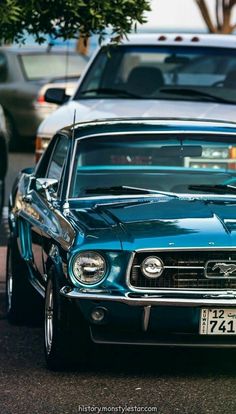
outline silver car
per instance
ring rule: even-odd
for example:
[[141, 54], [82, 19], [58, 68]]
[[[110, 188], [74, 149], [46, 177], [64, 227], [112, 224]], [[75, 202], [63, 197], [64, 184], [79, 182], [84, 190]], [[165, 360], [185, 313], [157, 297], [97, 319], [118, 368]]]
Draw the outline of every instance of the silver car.
[[35, 134], [38, 126], [44, 118], [57, 108], [57, 105], [46, 103], [44, 99], [44, 91], [45, 83], [48, 87], [56, 84], [61, 87], [66, 87], [70, 89], [70, 93], [76, 87], [77, 81], [84, 69], [88, 61], [88, 57], [70, 51], [59, 49], [47, 49], [40, 47], [29, 48], [23, 47], [2, 47], [0, 50], [0, 103], [3, 107], [7, 122], [10, 140], [10, 147], [16, 149], [21, 147], [24, 141], [35, 138]]

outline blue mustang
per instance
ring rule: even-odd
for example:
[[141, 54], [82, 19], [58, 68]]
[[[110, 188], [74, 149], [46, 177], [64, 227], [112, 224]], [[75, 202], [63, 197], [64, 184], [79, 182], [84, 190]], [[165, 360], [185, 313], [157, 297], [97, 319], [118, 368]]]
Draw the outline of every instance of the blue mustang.
[[10, 199], [9, 219], [10, 231], [7, 259], [7, 304], [9, 321], [17, 323], [32, 322], [42, 317], [42, 302], [44, 302], [44, 329], [46, 362], [51, 370], [75, 360], [84, 363], [89, 354], [89, 346], [93, 343], [173, 345], [182, 346], [236, 346], [236, 125], [217, 122], [205, 122], [186, 120], [127, 119], [123, 120], [107, 120], [79, 124], [62, 130], [55, 135], [36, 168], [22, 171], [14, 185]]

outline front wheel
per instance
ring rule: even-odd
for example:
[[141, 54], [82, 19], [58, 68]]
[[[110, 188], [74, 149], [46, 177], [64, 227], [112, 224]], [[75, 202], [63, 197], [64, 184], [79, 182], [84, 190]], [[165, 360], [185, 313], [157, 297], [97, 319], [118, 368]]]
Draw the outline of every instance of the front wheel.
[[53, 268], [51, 268], [47, 283], [45, 299], [44, 326], [44, 345], [46, 362], [49, 369], [54, 370], [60, 370], [68, 367], [72, 367], [73, 364], [79, 365], [86, 364], [90, 344], [90, 340], [87, 326], [82, 316], [76, 308], [75, 310], [67, 300], [60, 295], [60, 287]]
[[1, 223], [2, 214], [4, 203], [5, 189], [5, 185], [4, 181], [0, 179], [0, 221]]

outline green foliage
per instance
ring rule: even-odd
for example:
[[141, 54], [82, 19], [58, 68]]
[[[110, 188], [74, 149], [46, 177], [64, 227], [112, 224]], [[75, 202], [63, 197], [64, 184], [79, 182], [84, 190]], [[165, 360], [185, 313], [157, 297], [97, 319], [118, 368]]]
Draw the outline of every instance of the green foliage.
[[107, 27], [111, 29], [113, 34], [116, 39], [126, 35], [132, 31], [136, 24], [145, 22], [145, 12], [150, 10], [150, 0], [0, 0], [0, 36], [1, 42], [24, 42], [26, 33], [34, 35], [39, 44], [44, 41], [46, 35], [50, 35], [54, 37], [61, 37], [65, 39], [78, 37], [79, 32], [85, 37], [95, 34], [99, 34], [101, 38], [106, 34]]

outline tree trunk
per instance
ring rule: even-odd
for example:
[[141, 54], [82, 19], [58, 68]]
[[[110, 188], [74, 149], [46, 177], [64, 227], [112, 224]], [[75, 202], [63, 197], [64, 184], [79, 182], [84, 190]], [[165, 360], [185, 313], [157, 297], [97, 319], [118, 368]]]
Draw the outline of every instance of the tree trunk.
[[[236, 0], [215, 0], [215, 17], [214, 21], [210, 14], [209, 9], [206, 3], [206, 0], [195, 0], [203, 19], [210, 33], [228, 34], [232, 33], [235, 29], [236, 25], [231, 23], [232, 10], [236, 4]], [[214, 22], [215, 19], [215, 23]]]
[[80, 36], [77, 41], [76, 46], [76, 51], [79, 53], [83, 55], [88, 55], [89, 43], [89, 39], [88, 37], [84, 37]]

